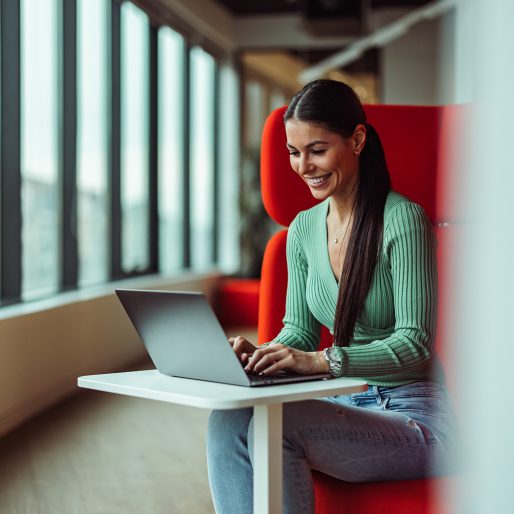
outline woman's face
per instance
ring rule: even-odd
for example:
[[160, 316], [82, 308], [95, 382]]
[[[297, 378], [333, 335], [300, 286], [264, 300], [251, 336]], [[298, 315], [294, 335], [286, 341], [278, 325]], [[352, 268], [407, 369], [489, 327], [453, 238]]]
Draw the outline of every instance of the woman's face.
[[364, 144], [366, 135], [364, 125], [358, 124], [351, 138], [345, 138], [316, 124], [295, 119], [291, 119], [286, 122], [285, 127], [287, 138], [287, 145], [290, 155], [291, 166], [308, 185], [313, 196], [319, 200], [325, 199], [331, 196], [335, 198], [346, 198], [353, 192], [358, 181], [359, 171], [359, 163], [358, 156]]

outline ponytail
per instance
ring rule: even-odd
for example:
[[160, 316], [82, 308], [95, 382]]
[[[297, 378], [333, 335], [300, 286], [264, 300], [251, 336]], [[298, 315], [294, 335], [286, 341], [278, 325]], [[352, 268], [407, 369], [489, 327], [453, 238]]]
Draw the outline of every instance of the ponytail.
[[360, 157], [360, 176], [355, 201], [355, 210], [353, 226], [345, 258], [339, 283], [339, 291], [334, 324], [335, 345], [340, 346], [348, 346], [352, 339], [356, 321], [363, 307], [365, 299], [370, 287], [379, 252], [382, 246], [383, 232], [383, 215], [385, 203], [390, 187], [390, 180], [383, 149], [379, 136], [375, 130], [370, 124], [366, 123], [367, 133], [366, 142]]

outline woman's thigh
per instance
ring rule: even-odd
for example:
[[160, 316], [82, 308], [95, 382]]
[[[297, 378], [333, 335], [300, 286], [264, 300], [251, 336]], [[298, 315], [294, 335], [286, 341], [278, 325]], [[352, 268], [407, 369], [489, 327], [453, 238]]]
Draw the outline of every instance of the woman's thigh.
[[352, 406], [352, 400], [349, 396], [342, 401], [311, 400], [284, 405], [284, 459], [291, 452], [304, 457], [311, 468], [346, 481], [357, 482], [383, 480], [411, 479], [440, 474], [448, 464], [448, 455], [443, 438], [420, 418], [405, 412], [398, 412], [387, 410], [387, 401], [382, 405], [378, 402], [365, 406]]

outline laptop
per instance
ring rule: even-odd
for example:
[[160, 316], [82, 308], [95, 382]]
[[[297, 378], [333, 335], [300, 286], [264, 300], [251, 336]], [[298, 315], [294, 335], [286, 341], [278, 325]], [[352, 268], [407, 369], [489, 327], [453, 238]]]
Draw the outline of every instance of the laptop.
[[116, 293], [131, 321], [138, 333], [158, 371], [170, 376], [245, 386], [259, 386], [299, 382], [331, 378], [329, 373], [306, 375], [295, 373], [281, 373], [271, 376], [248, 374], [233, 350], [224, 332], [206, 298], [202, 293], [116, 289]]

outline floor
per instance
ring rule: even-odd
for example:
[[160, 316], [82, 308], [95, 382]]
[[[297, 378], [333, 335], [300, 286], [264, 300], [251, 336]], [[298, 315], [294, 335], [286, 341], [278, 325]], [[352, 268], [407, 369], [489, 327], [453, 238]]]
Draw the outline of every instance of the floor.
[[0, 514], [170, 514], [209, 514], [214, 513], [208, 487], [204, 439], [209, 411], [92, 391], [80, 391], [78, 394], [43, 414], [0, 441]]
[[[78, 390], [77, 394], [35, 418], [0, 440], [0, 514], [214, 514], [208, 484], [205, 451], [205, 435], [209, 411], [200, 409], [88, 390]], [[242, 335], [253, 341], [257, 339], [253, 330], [236, 329], [227, 331], [227, 336]], [[152, 362], [145, 362], [133, 369], [153, 369]]]

